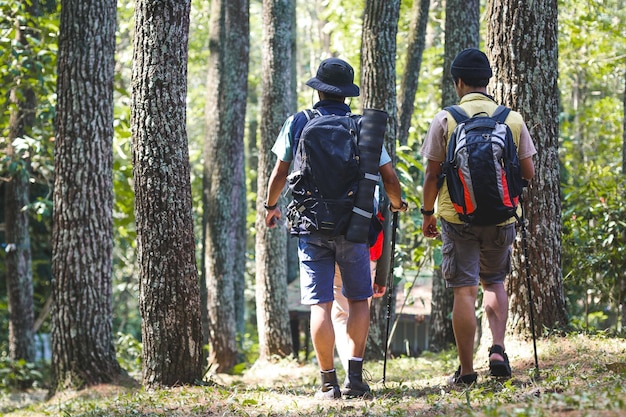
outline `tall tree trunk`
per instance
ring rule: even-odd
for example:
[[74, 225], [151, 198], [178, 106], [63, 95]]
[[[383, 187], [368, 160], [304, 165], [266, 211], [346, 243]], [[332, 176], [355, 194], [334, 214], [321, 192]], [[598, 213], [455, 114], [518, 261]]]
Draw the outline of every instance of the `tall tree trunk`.
[[133, 142], [133, 172], [135, 184], [135, 214], [136, 220], [143, 349], [143, 384], [149, 387], [168, 386], [192, 383], [202, 377], [202, 338], [199, 288], [195, 252], [188, 146], [186, 130], [187, 56], [190, 2], [159, 2], [138, 0], [135, 11], [135, 30], [132, 84], [131, 123]]
[[[7, 156], [11, 158], [18, 167], [9, 180], [5, 185], [4, 194], [4, 213], [6, 248], [6, 278], [8, 301], [9, 323], [9, 351], [10, 359], [14, 361], [22, 359], [32, 363], [35, 359], [33, 289], [31, 248], [28, 217], [30, 165], [27, 157], [21, 157], [9, 143]], [[23, 135], [24, 129], [19, 127], [13, 134], [16, 121], [24, 116], [28, 106], [34, 102], [23, 101], [18, 105], [19, 109], [12, 112], [10, 126], [9, 142]], [[16, 97], [12, 92], [11, 96]], [[29, 109], [34, 110], [34, 106]]]
[[[394, 162], [398, 127], [397, 121], [396, 70], [395, 60], [396, 56], [396, 39], [400, 4], [400, 0], [366, 0], [363, 24], [361, 55], [361, 87], [363, 108], [372, 108], [386, 111], [389, 115], [384, 143], [388, 152]], [[373, 299], [370, 311], [370, 327], [365, 356], [369, 359], [379, 359], [384, 355], [385, 349], [384, 345], [386, 329], [387, 303], [391, 302], [392, 309], [391, 316], [395, 316], [395, 305], [396, 293], [395, 288], [388, 288], [393, 299], [389, 300], [388, 295], [379, 299]], [[388, 270], [394, 266], [388, 264], [393, 256], [390, 252], [390, 241], [392, 234], [391, 216], [389, 212], [385, 217], [384, 232], [386, 237], [382, 256], [378, 263], [377, 273], [385, 274], [386, 279]], [[382, 205], [387, 206], [388, 202]]]
[[52, 369], [51, 393], [59, 390], [115, 381], [123, 373], [116, 359], [112, 331], [111, 281], [112, 257], [112, 206], [113, 200], [112, 177], [113, 100], [114, 56], [115, 48], [116, 4], [114, 0], [102, 1], [62, 1], [58, 57], [57, 110], [55, 152], [55, 177], [54, 192], [52, 284], [53, 303], [51, 319]]
[[[298, 83], [297, 50], [297, 22], [296, 7], [291, 7], [291, 15], [292, 13], [291, 22], [292, 25], [291, 30], [291, 84], [288, 107], [294, 111], [297, 109], [297, 87]], [[287, 238], [287, 282], [290, 283], [299, 278], [298, 240], [295, 238]]]
[[406, 61], [402, 78], [400, 93], [400, 98], [398, 104], [398, 141], [400, 145], [407, 145], [408, 141], [409, 131], [414, 110], [415, 95], [417, 90], [422, 61], [422, 57], [425, 46], [426, 29], [427, 25], [430, 5], [430, 0], [414, 0], [407, 52]]
[[[455, 104], [459, 101], [450, 74], [450, 66], [456, 55], [462, 50], [469, 47], [477, 48], [479, 44], [479, 17], [480, 13], [479, 0], [446, 0], [445, 37], [443, 72], [442, 79], [442, 107]], [[454, 298], [452, 289], [448, 289], [442, 274], [440, 262], [434, 262], [432, 290], [431, 317], [429, 331], [429, 349], [435, 351], [442, 350], [455, 343], [451, 317]], [[432, 260], [441, 260], [440, 247], [438, 247]]]
[[[622, 174], [626, 176], [626, 87], [623, 94], [623, 126], [622, 147]], [[625, 73], [625, 86], [626, 84], [626, 70]]]
[[[494, 89], [496, 100], [520, 112], [525, 120], [538, 151], [535, 157], [535, 178], [525, 194], [525, 211], [529, 238], [528, 242], [532, 296], [536, 334], [541, 334], [543, 328], [557, 328], [565, 325], [567, 320], [561, 266], [561, 216], [559, 162], [558, 157], [558, 129], [559, 95], [558, 87], [557, 0], [543, 0], [532, 5], [511, 0], [493, 1], [488, 3], [489, 29], [487, 52], [493, 65], [496, 84]], [[520, 334], [529, 328], [529, 295], [526, 283], [523, 254], [519, 238], [515, 245], [514, 272], [508, 282], [508, 290], [510, 294], [510, 329]]]
[[[257, 85], [253, 84], [249, 85], [247, 107], [247, 114], [246, 119], [247, 125], [246, 150], [245, 154], [246, 160], [246, 167], [245, 172], [249, 195], [256, 195], [258, 178], [257, 172], [258, 164], [258, 147], [259, 121], [257, 117], [259, 106], [259, 97]], [[245, 296], [243, 302], [246, 307], [252, 307], [247, 319], [256, 321], [256, 315], [254, 305], [250, 306], [249, 299]], [[256, 201], [249, 201], [246, 195], [245, 204], [245, 210], [255, 212], [256, 210]], [[237, 317], [238, 326], [243, 333], [245, 330], [245, 317]], [[243, 280], [244, 290], [254, 283], [247, 280]], [[249, 249], [247, 239], [245, 244], [244, 255]], [[253, 8], [250, 12], [254, 15], [255, 12]], [[242, 338], [241, 342], [246, 340]]]
[[480, 4], [479, 0], [446, 0], [445, 5], [445, 31], [444, 64], [442, 78], [442, 107], [455, 104], [457, 103], [459, 99], [454, 88], [450, 73], [450, 67], [457, 54], [464, 49], [469, 48], [479, 48], [480, 40]]
[[[626, 177], [626, 87], [623, 94], [623, 125], [622, 148], [622, 175]], [[620, 303], [620, 313], [621, 327], [622, 335], [626, 330], [626, 280], [622, 279], [621, 282], [621, 290], [620, 292], [621, 296], [619, 301]], [[622, 237], [622, 242], [626, 241], [626, 236], [623, 232]], [[625, 73], [625, 87], [626, 85], [626, 70]]]
[[[7, 243], [6, 256], [6, 267], [9, 322], [9, 354], [11, 360], [16, 361], [22, 359], [32, 363], [35, 359], [32, 263], [28, 210], [29, 196], [30, 164], [29, 151], [20, 152], [13, 147], [14, 140], [31, 134], [35, 118], [36, 100], [34, 91], [29, 87], [14, 87], [10, 93], [10, 101], [13, 105], [10, 112], [7, 154], [16, 168], [5, 185], [4, 206], [5, 239]], [[16, 25], [16, 42], [22, 48], [27, 50], [29, 46], [27, 35], [37, 38], [32, 17], [39, 16], [38, 0], [31, 3], [24, 2], [27, 24], [23, 26]], [[28, 86], [29, 82], [23, 82], [22, 85]]]
[[[287, 231], [283, 226], [269, 229], [264, 225], [265, 211], [263, 205], [267, 192], [268, 181], [275, 162], [275, 157], [271, 149], [285, 119], [293, 111], [291, 93], [292, 87], [292, 18], [293, 14], [291, 10], [296, 3], [288, 0], [263, 0], [263, 52], [262, 69], [263, 77], [261, 104], [261, 134], [259, 150], [258, 183], [255, 250], [256, 254], [256, 296], [257, 324], [259, 339], [259, 359], [266, 362], [274, 355], [285, 357], [291, 355], [293, 350], [287, 302]], [[278, 202], [284, 207], [285, 201], [282, 197]]]
[[249, 0], [214, 0], [212, 4], [209, 67], [207, 85], [206, 134], [204, 149], [204, 174], [203, 197], [205, 238], [204, 243], [204, 263], [208, 302], [209, 338], [210, 349], [209, 363], [216, 365], [216, 372], [224, 372], [232, 368], [237, 362], [237, 337], [236, 302], [239, 298], [239, 310], [243, 307], [243, 291], [245, 256], [245, 223], [244, 124], [246, 108], [249, 44]]

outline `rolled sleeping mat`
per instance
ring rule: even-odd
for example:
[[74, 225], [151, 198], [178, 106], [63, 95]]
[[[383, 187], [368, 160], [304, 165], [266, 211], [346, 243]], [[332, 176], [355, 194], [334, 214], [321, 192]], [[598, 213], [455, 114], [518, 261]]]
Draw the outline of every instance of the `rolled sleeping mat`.
[[346, 233], [346, 240], [358, 243], [364, 243], [368, 241], [369, 230], [374, 210], [374, 196], [375, 188], [379, 180], [379, 165], [385, 134], [388, 115], [385, 111], [373, 109], [364, 109], [361, 122], [358, 144], [360, 156], [359, 165], [364, 174], [364, 178], [360, 180], [353, 210]]

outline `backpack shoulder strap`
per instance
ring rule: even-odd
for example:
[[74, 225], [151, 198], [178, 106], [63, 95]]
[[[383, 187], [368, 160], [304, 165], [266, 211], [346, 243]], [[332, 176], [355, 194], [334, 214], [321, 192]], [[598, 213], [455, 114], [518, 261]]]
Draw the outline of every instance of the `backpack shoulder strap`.
[[501, 105], [499, 105], [496, 109], [491, 117], [500, 123], [504, 123], [509, 114], [511, 110], [511, 109], [505, 106]]
[[448, 106], [444, 108], [444, 109], [452, 115], [457, 123], [458, 124], [459, 124], [468, 119], [469, 117], [462, 107], [458, 105], [454, 105], [452, 106]]
[[315, 118], [322, 115], [322, 113], [317, 109], [304, 109], [303, 112], [307, 119], [307, 122], [310, 121]]

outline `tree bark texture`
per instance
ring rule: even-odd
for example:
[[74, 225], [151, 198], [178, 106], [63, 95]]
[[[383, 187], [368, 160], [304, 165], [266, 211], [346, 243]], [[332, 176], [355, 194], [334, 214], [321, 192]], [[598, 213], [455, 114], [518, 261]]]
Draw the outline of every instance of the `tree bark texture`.
[[[623, 94], [623, 122], [622, 145], [622, 176], [626, 175], [626, 87]], [[622, 333], [626, 327], [626, 284], [625, 280], [621, 280], [621, 290], [620, 292], [621, 296], [619, 301], [620, 303], [620, 311], [621, 325]], [[626, 71], [624, 72], [625, 80], [625, 86], [626, 84]], [[626, 236], [622, 235], [622, 239], [626, 238]]]
[[[361, 73], [361, 90], [363, 109], [371, 108], [385, 111], [389, 114], [384, 143], [393, 161], [395, 161], [395, 154], [398, 124], [397, 120], [396, 71], [396, 41], [400, 4], [399, 0], [366, 0], [362, 34]], [[396, 290], [388, 288], [392, 296], [391, 300], [386, 296], [381, 299], [373, 299], [370, 310], [370, 327], [365, 356], [369, 359], [379, 359], [383, 356], [385, 349], [384, 341], [387, 328], [387, 303], [391, 303], [390, 320], [395, 314]], [[394, 268], [389, 263], [393, 256], [390, 249], [392, 233], [392, 216], [390, 212], [385, 216], [383, 253], [379, 262], [381, 272]]]
[[214, 0], [212, 4], [209, 47], [210, 51], [207, 86], [206, 133], [204, 148], [204, 175], [203, 196], [204, 218], [204, 258], [207, 299], [210, 354], [209, 363], [216, 366], [216, 372], [223, 372], [232, 368], [237, 362], [237, 300], [243, 309], [243, 299], [245, 255], [245, 201], [246, 187], [244, 175], [244, 139], [247, 87], [249, 44], [249, 0]]
[[198, 275], [196, 266], [188, 146], [186, 130], [186, 97], [187, 55], [190, 1], [162, 2], [138, 0], [135, 11], [135, 32], [132, 81], [131, 123], [133, 143], [133, 165], [140, 295], [140, 310], [142, 318], [143, 363], [143, 384], [149, 387], [191, 384], [202, 376], [201, 354], [202, 350], [201, 316]]
[[[446, 284], [439, 262], [436, 267], [433, 267], [432, 282], [431, 314], [430, 318], [428, 337], [429, 337], [428, 350], [438, 352], [449, 348], [455, 344], [455, 339], [452, 324], [452, 311], [454, 299], [452, 289], [446, 288]], [[440, 252], [439, 248], [435, 249]]]
[[[262, 84], [259, 161], [258, 167], [256, 233], [255, 249], [256, 253], [256, 308], [259, 339], [259, 359], [264, 362], [275, 355], [283, 357], [291, 355], [293, 350], [287, 302], [287, 231], [283, 226], [269, 229], [265, 226], [265, 211], [263, 203], [267, 195], [268, 181], [276, 159], [271, 149], [283, 123], [289, 114], [293, 112], [291, 95], [292, 59], [292, 15], [291, 8], [295, 6], [294, 2], [287, 0], [263, 0], [263, 46], [262, 73], [265, 74]], [[280, 206], [285, 207], [285, 198], [279, 200]]]
[[52, 286], [53, 304], [51, 318], [52, 372], [52, 391], [114, 381], [122, 372], [116, 359], [112, 331], [111, 280], [112, 256], [112, 201], [113, 86], [116, 18], [116, 1], [62, 1], [59, 43], [57, 92], [58, 96], [56, 127], [53, 232]]
[[[623, 123], [622, 144], [622, 174], [626, 176], [626, 88], [623, 94]], [[625, 78], [625, 86], [626, 84], [626, 71], [624, 72]]]
[[446, 0], [445, 5], [445, 35], [444, 58], [442, 80], [442, 107], [455, 104], [459, 101], [451, 78], [450, 71], [451, 64], [458, 53], [464, 49], [469, 48], [479, 48], [480, 42], [480, 7], [479, 0]]
[[[30, 162], [29, 151], [21, 152], [13, 148], [13, 141], [30, 134], [35, 120], [36, 98], [33, 89], [29, 87], [14, 87], [10, 93], [10, 101], [14, 106], [10, 111], [7, 153], [15, 169], [10, 172], [10, 176], [4, 188], [4, 214], [6, 250], [6, 267], [9, 320], [9, 358], [14, 361], [22, 359], [32, 363], [35, 359], [34, 330], [33, 282], [31, 247], [28, 210], [29, 198]], [[23, 27], [16, 27], [16, 43], [25, 49], [29, 49], [29, 43], [25, 33], [36, 37], [31, 17], [40, 14], [37, 0], [25, 5], [27, 24]], [[22, 84], [29, 86], [27, 82]]]
[[[297, 64], [298, 60], [297, 39], [297, 21], [296, 8], [294, 4], [294, 7], [290, 7], [291, 16], [291, 85], [288, 104], [288, 108], [293, 110], [297, 109], [298, 66]], [[287, 282], [290, 283], [299, 278], [299, 267], [300, 267], [298, 255], [298, 239], [287, 238]], [[315, 64], [311, 67], [315, 69]]]
[[[524, 205], [528, 232], [528, 247], [530, 267], [531, 295], [535, 321], [535, 333], [540, 335], [543, 328], [557, 328], [567, 324], [561, 265], [561, 223], [560, 182], [558, 152], [558, 129], [559, 95], [558, 87], [557, 0], [544, 0], [532, 3], [505, 0], [488, 2], [489, 30], [487, 50], [494, 72], [491, 87], [497, 101], [522, 113], [538, 151], [534, 158], [535, 176], [525, 195]], [[529, 300], [522, 246], [518, 237], [513, 260], [514, 271], [507, 283], [510, 296], [510, 329], [520, 333], [530, 328]]]
[[400, 145], [407, 145], [408, 141], [409, 131], [414, 110], [415, 97], [418, 85], [423, 53], [425, 46], [426, 28], [428, 20], [430, 4], [430, 0], [414, 0], [411, 23], [409, 31], [409, 42], [407, 50], [405, 67], [403, 73], [400, 91], [400, 97], [398, 105], [398, 141]]
[[[9, 318], [9, 358], [15, 361], [21, 359], [31, 362], [35, 361], [33, 287], [31, 247], [29, 231], [29, 223], [27, 207], [29, 203], [29, 180], [30, 172], [28, 160], [15, 155], [10, 144], [8, 156], [17, 162], [17, 169], [12, 175], [10, 179], [4, 186], [4, 213], [6, 249], [6, 276]], [[10, 125], [13, 125], [14, 119], [25, 113], [21, 109], [12, 114]], [[10, 134], [10, 142], [15, 138]]]
[[[466, 48], [479, 46], [479, 25], [480, 13], [478, 0], [446, 0], [445, 7], [445, 34], [444, 57], [442, 79], [442, 107], [458, 103], [459, 99], [454, 87], [450, 72], [451, 63], [459, 52]], [[453, 289], [446, 288], [446, 284], [441, 271], [440, 254], [440, 248], [436, 248], [437, 256], [433, 256], [434, 261], [432, 289], [431, 317], [429, 331], [429, 346], [431, 350], [438, 351], [446, 348], [455, 343], [451, 317], [454, 300]]]

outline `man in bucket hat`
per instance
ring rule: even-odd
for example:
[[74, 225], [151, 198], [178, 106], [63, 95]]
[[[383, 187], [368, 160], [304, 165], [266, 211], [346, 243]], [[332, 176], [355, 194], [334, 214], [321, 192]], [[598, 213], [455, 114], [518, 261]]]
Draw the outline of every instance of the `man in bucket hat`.
[[[362, 379], [362, 365], [370, 318], [368, 299], [373, 295], [369, 258], [369, 248], [367, 243], [356, 243], [349, 241], [342, 235], [330, 238], [320, 234], [312, 233], [308, 235], [300, 235], [298, 254], [300, 262], [301, 302], [311, 306], [310, 328], [313, 345], [320, 368], [322, 384], [314, 396], [319, 399], [338, 399], [342, 397], [354, 397], [371, 398], [370, 386]], [[306, 84], [318, 92], [319, 100], [312, 108], [323, 114], [345, 115], [351, 113], [351, 109], [345, 102], [346, 97], [355, 97], [359, 95], [359, 87], [354, 84], [354, 70], [348, 63], [338, 58], [328, 58], [320, 63], [315, 77], [308, 80]], [[286, 119], [271, 151], [278, 157], [269, 181], [267, 198], [265, 202], [266, 215], [265, 222], [268, 227], [274, 227], [283, 216], [277, 204], [284, 187], [297, 144], [308, 118], [304, 112], [299, 112]], [[331, 316], [335, 263], [341, 271], [344, 293], [349, 301], [349, 311], [347, 331], [351, 353], [347, 378], [343, 391], [340, 389], [334, 365], [334, 350], [335, 338]], [[379, 164], [384, 186], [394, 211], [406, 210], [407, 204], [401, 198], [400, 185], [389, 156], [383, 147]]]
[[[473, 384], [478, 378], [473, 366], [474, 340], [477, 324], [475, 309], [479, 282], [483, 289], [483, 303], [492, 337], [492, 345], [489, 351], [489, 371], [492, 377], [511, 377], [511, 370], [505, 350], [504, 342], [508, 312], [508, 299], [504, 281], [511, 268], [511, 247], [516, 235], [514, 217], [498, 225], [477, 225], [463, 222], [454, 210], [445, 181], [438, 189], [438, 181], [442, 173], [442, 163], [446, 158], [447, 144], [457, 123], [448, 111], [443, 110], [435, 115], [420, 153], [427, 161], [423, 189], [423, 235], [434, 239], [439, 235], [436, 217], [440, 218], [442, 242], [442, 271], [447, 287], [453, 289], [454, 295], [452, 322], [460, 364], [457, 370], [449, 380], [450, 384]], [[481, 50], [470, 48], [459, 52], [451, 66], [451, 74], [461, 107], [470, 117], [479, 114], [492, 115], [498, 106], [493, 97], [487, 94], [487, 86], [493, 73], [487, 57]], [[517, 148], [522, 177], [530, 181], [534, 174], [533, 156], [536, 150], [524, 121], [519, 113], [511, 111], [505, 121], [511, 130]], [[435, 204], [437, 200], [437, 216], [435, 216]]]

